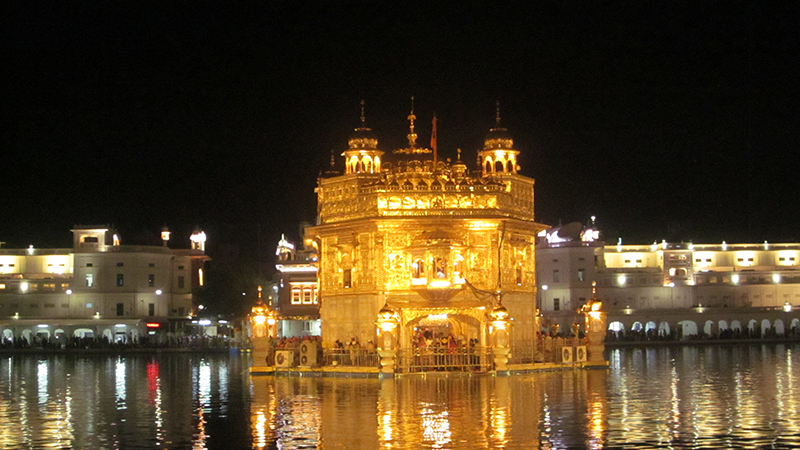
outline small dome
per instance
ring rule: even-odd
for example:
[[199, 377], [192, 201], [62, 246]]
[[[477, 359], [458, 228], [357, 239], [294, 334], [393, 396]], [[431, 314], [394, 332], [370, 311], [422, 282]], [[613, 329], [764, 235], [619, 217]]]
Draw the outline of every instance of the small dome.
[[355, 129], [348, 142], [349, 148], [351, 150], [377, 150], [378, 140], [374, 132], [369, 127], [360, 127]]
[[487, 149], [513, 149], [513, 139], [507, 129], [498, 126], [493, 128], [492, 128], [486, 136], [484, 143], [484, 147]]

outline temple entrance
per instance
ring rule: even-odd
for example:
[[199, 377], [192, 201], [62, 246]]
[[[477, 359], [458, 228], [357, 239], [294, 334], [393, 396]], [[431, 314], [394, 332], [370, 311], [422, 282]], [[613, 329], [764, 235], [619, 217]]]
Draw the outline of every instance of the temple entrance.
[[478, 318], [465, 314], [456, 314], [437, 313], [433, 314], [422, 314], [406, 323], [407, 343], [401, 350], [400, 366], [404, 372], [453, 371], [478, 371], [487, 370], [490, 360], [485, 349], [486, 338], [482, 335], [484, 328]]

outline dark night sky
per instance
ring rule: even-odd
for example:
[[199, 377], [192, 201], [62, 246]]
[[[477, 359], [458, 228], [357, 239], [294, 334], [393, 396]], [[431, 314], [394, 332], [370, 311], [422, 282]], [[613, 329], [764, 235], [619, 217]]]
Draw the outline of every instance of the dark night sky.
[[495, 100], [521, 154], [523, 173], [536, 179], [536, 220], [547, 224], [585, 220], [595, 214], [609, 242], [646, 243], [661, 239], [712, 242], [798, 241], [800, 179], [796, 159], [798, 137], [798, 4], [761, 6], [759, 2], [645, 2], [594, 9], [591, 2], [553, 2], [513, 9], [493, 3], [470, 9], [453, 3], [311, 2], [316, 6], [297, 9], [296, 2], [264, 2], [256, 7], [214, 1], [143, 5], [138, 2], [61, 2], [4, 4], [2, 58], [6, 82], [0, 87], [0, 144], [3, 150], [1, 237], [7, 247], [71, 245], [70, 228], [77, 223], [114, 223], [126, 244], [152, 240], [165, 223], [184, 239], [196, 224], [208, 232], [211, 243], [258, 250], [268, 260], [282, 231], [295, 238], [299, 221], [314, 221], [316, 176], [325, 169], [332, 149], [340, 154], [359, 116], [359, 100], [366, 99], [368, 124], [377, 132], [384, 152], [404, 145], [411, 95], [415, 96], [420, 142], [428, 143], [432, 113], [438, 116], [440, 154], [451, 157], [461, 147], [469, 164], [493, 123]]

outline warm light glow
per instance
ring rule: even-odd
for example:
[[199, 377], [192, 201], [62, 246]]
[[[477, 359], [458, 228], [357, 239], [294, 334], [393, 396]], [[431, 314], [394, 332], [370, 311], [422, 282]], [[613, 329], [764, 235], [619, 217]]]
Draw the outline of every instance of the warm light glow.
[[64, 292], [68, 295], [70, 295], [74, 292], [70, 289], [68, 289]]
[[148, 322], [147, 324], [146, 322], [146, 327], [149, 328], [159, 328], [161, 324], [157, 323]]
[[626, 276], [624, 275], [619, 275], [618, 278], [618, 283], [620, 286], [624, 286], [626, 283]]
[[786, 302], [783, 307], [783, 310], [786, 312], [791, 312], [793, 308], [792, 309], [792, 305], [788, 302]]
[[451, 283], [449, 280], [445, 280], [437, 279], [438, 280], [433, 280], [429, 282], [429, 287], [434, 288], [445, 288], [450, 287]]
[[731, 280], [733, 284], [738, 284], [740, 280], [740, 276], [738, 274], [734, 274], [733, 276], [732, 274]]
[[[271, 326], [276, 324], [276, 320], [273, 318], [271, 317], [266, 320], [267, 324]], [[263, 324], [263, 320], [261, 323]], [[259, 317], [255, 318], [258, 319], [258, 318]]]
[[197, 250], [205, 251], [205, 243], [207, 239], [205, 232], [201, 231], [197, 231], [190, 236], [190, 240], [192, 244], [191, 248]]
[[775, 283], [780, 283], [781, 279], [781, 275], [776, 273], [772, 275], [772, 281]]
[[543, 290], [547, 291], [549, 288], [549, 286], [547, 285], [543, 285], [542, 288]]
[[253, 317], [253, 321], [258, 325], [263, 325], [266, 321], [266, 317], [262, 315], [258, 315]]
[[160, 289], [157, 289], [155, 292], [156, 295], [160, 295], [164, 292]]
[[34, 253], [34, 246], [32, 245], [30, 245], [27, 250], [28, 255], [33, 255]]

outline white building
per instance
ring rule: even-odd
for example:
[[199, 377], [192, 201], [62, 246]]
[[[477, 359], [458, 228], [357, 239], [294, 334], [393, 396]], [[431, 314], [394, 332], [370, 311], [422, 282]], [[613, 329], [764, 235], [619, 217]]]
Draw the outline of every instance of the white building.
[[631, 315], [636, 312], [665, 310], [726, 311], [753, 309], [790, 311], [800, 306], [800, 243], [763, 244], [706, 244], [655, 242], [649, 245], [607, 245], [600, 241], [598, 229], [574, 223], [551, 228], [539, 234], [536, 251], [538, 308], [557, 322], [560, 315], [569, 316], [592, 296], [592, 283], [597, 282], [597, 297], [602, 300], [604, 309], [609, 312], [609, 325], [615, 316]]
[[162, 231], [163, 246], [121, 246], [119, 236], [107, 226], [76, 226], [73, 232], [73, 247], [69, 249], [10, 249], [0, 248], [0, 336], [6, 342], [24, 338], [28, 343], [46, 338], [51, 342], [65, 343], [68, 337], [105, 337], [110, 341], [129, 340], [143, 335], [178, 331], [193, 313], [193, 288], [203, 285], [205, 256], [205, 234], [199, 231], [191, 236], [191, 249], [169, 249], [168, 244], [170, 233], [166, 229]]

